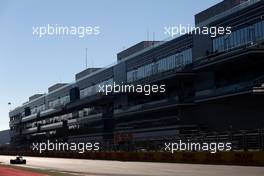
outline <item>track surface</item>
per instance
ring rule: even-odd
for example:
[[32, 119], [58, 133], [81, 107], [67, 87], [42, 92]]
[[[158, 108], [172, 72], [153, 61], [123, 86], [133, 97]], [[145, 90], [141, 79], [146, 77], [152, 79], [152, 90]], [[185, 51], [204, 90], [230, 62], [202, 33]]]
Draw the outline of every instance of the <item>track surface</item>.
[[0, 175], [3, 176], [44, 176], [46, 175], [31, 172], [17, 169], [12, 168], [8, 167], [0, 166]]
[[[141, 162], [126, 162], [112, 161], [90, 160], [72, 159], [50, 158], [28, 157], [24, 157], [27, 159], [27, 163], [26, 167], [34, 167], [55, 170], [62, 171], [80, 173], [84, 173], [81, 175], [112, 176], [264, 176], [264, 167], [237, 166], [210, 165], [190, 164], [159, 163]], [[15, 156], [0, 156], [0, 162], [8, 164], [10, 159]]]

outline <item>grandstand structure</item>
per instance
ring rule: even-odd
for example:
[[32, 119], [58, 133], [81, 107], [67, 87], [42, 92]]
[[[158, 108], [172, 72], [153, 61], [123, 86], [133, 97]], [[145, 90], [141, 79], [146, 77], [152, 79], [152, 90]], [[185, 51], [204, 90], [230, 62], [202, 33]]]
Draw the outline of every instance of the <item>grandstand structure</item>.
[[[47, 94], [38, 94], [31, 96], [27, 102], [9, 112], [10, 123], [11, 145], [23, 147], [29, 146], [33, 142], [51, 140], [73, 142], [100, 142], [105, 150], [160, 150], [164, 141], [175, 141], [181, 139], [199, 141], [213, 141], [232, 142], [233, 150], [264, 150], [264, 111], [263, 107], [264, 101], [263, 91], [264, 75], [264, 0], [225, 0], [195, 15], [195, 26], [232, 26], [232, 33], [228, 35], [221, 35], [217, 36], [188, 34], [166, 41], [143, 41], [117, 54], [117, 63], [104, 68], [89, 68], [76, 74], [74, 83], [59, 83], [49, 88]], [[99, 85], [108, 85], [114, 83], [121, 84], [149, 84], [166, 85], [166, 92], [147, 96], [139, 93], [112, 93], [108, 95], [98, 91]]]

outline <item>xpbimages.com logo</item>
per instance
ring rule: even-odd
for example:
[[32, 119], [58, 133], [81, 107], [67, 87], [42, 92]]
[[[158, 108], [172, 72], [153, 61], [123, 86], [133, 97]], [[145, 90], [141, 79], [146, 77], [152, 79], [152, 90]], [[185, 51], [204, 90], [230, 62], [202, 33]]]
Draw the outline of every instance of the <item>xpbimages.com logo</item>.
[[228, 142], [227, 143], [223, 142], [209, 142], [211, 143], [203, 142], [201, 143], [197, 142], [185, 141], [179, 140], [181, 141], [164, 143], [164, 151], [172, 153], [179, 151], [202, 151], [206, 152], [215, 153], [219, 151], [231, 151], [232, 149], [232, 143]]
[[100, 143], [98, 142], [91, 143], [93, 142], [80, 143], [70, 142], [72, 143], [62, 142], [52, 142], [48, 140], [46, 142], [36, 143], [32, 143], [31, 149], [33, 150], [31, 151], [36, 151], [40, 153], [42, 153], [46, 151], [74, 151], [79, 153], [83, 153], [87, 151], [96, 151], [100, 150]]
[[207, 27], [207, 26], [200, 27], [198, 26], [192, 26], [189, 24], [185, 26], [181, 24], [180, 25], [170, 26], [165, 26], [164, 29], [164, 34], [170, 37], [174, 37], [187, 34], [202, 35], [209, 35], [213, 38], [218, 36], [219, 35], [229, 35], [232, 33], [231, 29], [233, 28], [229, 26], [225, 27], [221, 26], [216, 27], [216, 26]]
[[61, 36], [65, 35], [74, 36], [81, 38], [88, 36], [95, 35], [99, 35], [100, 33], [100, 27], [98, 26], [74, 26], [56, 25], [58, 24], [52, 25], [48, 24], [44, 26], [33, 26], [32, 29], [32, 35], [40, 37], [40, 38], [46, 36], [52, 36], [56, 35]]
[[139, 84], [124, 84], [123, 82], [120, 84], [113, 82], [113, 84], [103, 85], [98, 85], [98, 92], [107, 95], [111, 93], [141, 93], [145, 95], [149, 95], [152, 93], [165, 93], [166, 89], [166, 87], [163, 83], [162, 85], [158, 85], [152, 84], [154, 85], [147, 84], [143, 85]]

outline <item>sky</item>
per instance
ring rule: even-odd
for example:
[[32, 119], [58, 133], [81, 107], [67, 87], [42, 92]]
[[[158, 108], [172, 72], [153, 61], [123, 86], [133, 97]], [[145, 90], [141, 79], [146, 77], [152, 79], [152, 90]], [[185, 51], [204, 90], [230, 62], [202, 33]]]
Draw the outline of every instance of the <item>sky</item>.
[[[27, 101], [29, 96], [38, 93], [46, 93], [48, 87], [58, 82], [73, 82], [75, 74], [85, 69], [85, 48], [87, 48], [87, 61], [88, 67], [103, 67], [111, 64], [115, 62], [117, 53], [141, 41], [149, 39], [162, 40], [168, 37], [164, 33], [164, 26], [176, 26], [180, 24], [187, 25], [194, 25], [194, 15], [203, 10], [221, 1], [222, 0], [204, 0], [200, 1], [194, 0], [95, 0], [77, 0], [73, 1], [53, 0], [1, 0], [0, 3], [0, 105], [0, 130], [4, 130], [9, 128], [9, 123], [8, 112], [18, 106]], [[100, 35], [91, 35], [81, 38], [77, 36], [58, 36], [58, 35], [39, 37], [33, 34], [33, 27], [42, 26], [47, 26], [48, 24], [62, 26], [100, 26]], [[11, 101], [11, 105], [7, 104]]]

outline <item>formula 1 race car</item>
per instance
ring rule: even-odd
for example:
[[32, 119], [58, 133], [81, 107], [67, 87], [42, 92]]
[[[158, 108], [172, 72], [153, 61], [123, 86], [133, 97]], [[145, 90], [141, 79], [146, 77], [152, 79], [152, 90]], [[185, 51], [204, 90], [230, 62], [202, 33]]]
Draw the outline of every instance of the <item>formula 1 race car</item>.
[[26, 164], [26, 160], [22, 158], [24, 157], [20, 156], [17, 156], [16, 159], [12, 159], [10, 160], [10, 164]]

